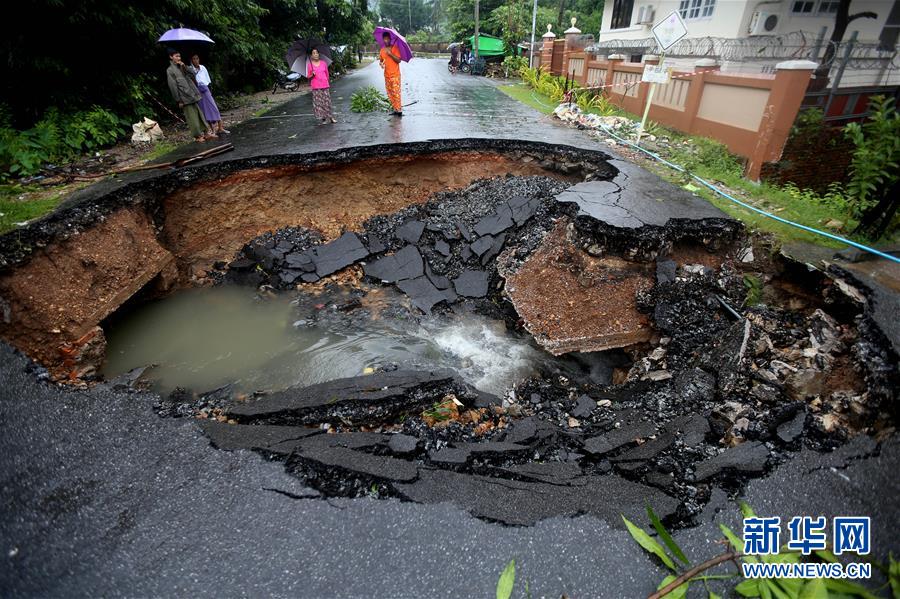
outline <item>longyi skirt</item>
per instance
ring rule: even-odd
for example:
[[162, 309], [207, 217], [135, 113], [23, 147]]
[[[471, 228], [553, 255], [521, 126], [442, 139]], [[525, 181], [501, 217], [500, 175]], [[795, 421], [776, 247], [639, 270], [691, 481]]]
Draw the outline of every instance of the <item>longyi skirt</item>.
[[330, 119], [333, 115], [332, 103], [329, 88], [322, 89], [312, 89], [313, 108], [316, 119]]
[[198, 103], [201, 111], [204, 117], [207, 122], [216, 122], [221, 121], [221, 115], [216, 103], [211, 94], [208, 87], [202, 86], [204, 88], [200, 90], [201, 98]]

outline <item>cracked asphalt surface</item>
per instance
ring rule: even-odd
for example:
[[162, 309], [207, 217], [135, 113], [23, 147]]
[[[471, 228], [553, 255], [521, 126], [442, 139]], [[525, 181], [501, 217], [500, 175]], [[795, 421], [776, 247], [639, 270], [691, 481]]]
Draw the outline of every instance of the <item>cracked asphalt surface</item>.
[[[0, 586], [5, 597], [156, 596], [417, 597], [492, 597], [498, 574], [511, 557], [517, 560], [516, 596], [523, 596], [526, 579], [533, 597], [640, 597], [652, 592], [664, 574], [616, 523], [587, 516], [545, 520], [532, 527], [507, 527], [478, 520], [449, 504], [424, 505], [388, 500], [326, 500], [302, 497], [315, 494], [274, 464], [251, 452], [214, 450], [193, 420], [159, 418], [152, 409], [154, 397], [99, 387], [86, 391], [65, 391], [39, 381], [26, 358], [0, 343]], [[416, 60], [404, 67], [408, 101], [419, 99], [400, 124], [382, 115], [346, 115], [351, 90], [381, 77], [375, 65], [340, 80], [334, 91], [342, 122], [332, 130], [295, 119], [273, 128], [272, 123], [289, 119], [261, 119], [235, 129], [232, 139], [243, 155], [289, 152], [438, 137], [507, 135], [577, 145], [592, 143], [585, 135], [545, 121], [540, 114], [516, 104], [483, 79], [448, 75], [443, 61]], [[826, 455], [805, 451], [767, 477], [749, 484], [743, 498], [764, 515], [871, 515], [874, 554], [899, 553], [896, 467], [900, 458], [900, 444], [893, 438], [878, 449], [862, 438]], [[707, 524], [675, 534], [691, 559], [700, 560], [719, 552], [717, 527]], [[737, 507], [720, 493], [705, 510], [703, 518], [739, 527]], [[310, 96], [301, 96], [279, 110], [309, 112]], [[105, 184], [81, 197], [96, 196], [111, 184]]]

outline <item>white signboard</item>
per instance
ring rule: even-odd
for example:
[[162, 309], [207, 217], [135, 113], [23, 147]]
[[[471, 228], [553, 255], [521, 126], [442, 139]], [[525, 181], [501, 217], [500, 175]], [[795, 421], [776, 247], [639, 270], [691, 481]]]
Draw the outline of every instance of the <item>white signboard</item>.
[[651, 31], [660, 46], [662, 51], [666, 51], [678, 41], [687, 35], [687, 29], [678, 11], [674, 11], [665, 18], [654, 26]]
[[662, 84], [667, 84], [669, 81], [670, 69], [661, 63], [662, 64], [655, 65], [649, 64], [645, 66], [642, 77], [642, 82]]

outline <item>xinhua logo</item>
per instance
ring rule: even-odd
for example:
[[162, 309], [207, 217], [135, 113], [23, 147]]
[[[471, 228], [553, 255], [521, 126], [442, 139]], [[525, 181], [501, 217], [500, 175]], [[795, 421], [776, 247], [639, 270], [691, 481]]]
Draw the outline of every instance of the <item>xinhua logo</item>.
[[[836, 557], [844, 554], [869, 555], [871, 548], [870, 517], [836, 517], [832, 519], [830, 531], [826, 517], [796, 516], [787, 521], [787, 540], [782, 548], [782, 521], [780, 517], [754, 517], [745, 518], [743, 522], [743, 554], [751, 556], [767, 556], [787, 552], [808, 556], [816, 552], [831, 551]], [[865, 563], [812, 563], [798, 561], [787, 563], [782, 561], [767, 563], [747, 562], [742, 563], [745, 578], [869, 578], [871, 574], [871, 564]]]

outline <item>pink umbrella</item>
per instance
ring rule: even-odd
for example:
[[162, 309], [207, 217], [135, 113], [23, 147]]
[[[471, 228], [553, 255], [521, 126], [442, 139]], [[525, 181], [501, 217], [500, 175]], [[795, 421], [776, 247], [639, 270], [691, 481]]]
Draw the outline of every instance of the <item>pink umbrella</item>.
[[408, 43], [403, 36], [391, 28], [379, 26], [375, 28], [373, 35], [380, 46], [384, 49], [383, 35], [386, 33], [390, 35], [392, 45], [397, 45], [400, 53], [400, 59], [408, 63], [413, 57], [413, 53]]

